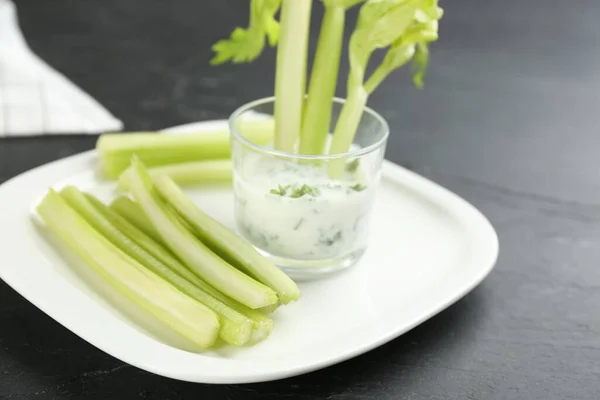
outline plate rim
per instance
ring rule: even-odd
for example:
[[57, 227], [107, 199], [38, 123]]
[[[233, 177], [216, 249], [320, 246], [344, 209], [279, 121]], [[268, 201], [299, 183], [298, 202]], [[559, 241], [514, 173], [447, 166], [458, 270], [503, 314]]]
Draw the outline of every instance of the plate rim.
[[[450, 212], [466, 222], [469, 238], [476, 231], [478, 239], [474, 250], [477, 254], [473, 257], [480, 260], [476, 263], [482, 265], [468, 282], [464, 282], [454, 295], [437, 301], [407, 324], [401, 319], [400, 327], [378, 335], [377, 339], [349, 349], [335, 356], [289, 366], [285, 369], [265, 368], [269, 363], [246, 360], [235, 360], [206, 357], [210, 367], [214, 364], [222, 364], [224, 369], [232, 371], [232, 364], [237, 364], [238, 373], [230, 375], [214, 374], [215, 367], [200, 374], [180, 369], [161, 368], [161, 362], [154, 362], [150, 359], [136, 360], [131, 351], [125, 351], [106, 340], [99, 340], [97, 334], [90, 333], [91, 327], [83, 328], [72, 322], [74, 318], [64, 318], [65, 312], [58, 316], [54, 310], [58, 305], [44, 304], [44, 296], [33, 295], [0, 266], [0, 278], [31, 303], [51, 318], [93, 346], [124, 362], [158, 375], [189, 382], [225, 384], [237, 384], [269, 381], [282, 379], [307, 373], [334, 365], [370, 351], [400, 336], [454, 304], [481, 283], [493, 269], [496, 263], [499, 251], [498, 237], [492, 225], [484, 215], [468, 202], [449, 190], [430, 180], [389, 161], [384, 160], [384, 176], [400, 183], [404, 186], [419, 187], [421, 193], [425, 192], [428, 198], [444, 198], [444, 203], [445, 211]], [[17, 182], [40, 173], [45, 170], [47, 174], [54, 171], [59, 172], [67, 165], [84, 165], [98, 158], [93, 149], [81, 153], [47, 163], [24, 172], [8, 180], [0, 185], [0, 198]], [[174, 353], [180, 358], [166, 357], [167, 361], [175, 361], [195, 357], [190, 362], [201, 364], [194, 354], [184, 352], [140, 334], [128, 325], [126, 329], [118, 329], [120, 335], [144, 341], [150, 341], [160, 353], [159, 357]], [[165, 132], [185, 132], [193, 129], [206, 130], [214, 126], [226, 124], [228, 120], [210, 120], [174, 126], [163, 130]], [[84, 313], [88, 303], [97, 304], [90, 296], [82, 295], [87, 299], [76, 306], [77, 313]], [[78, 289], [62, 278], [52, 282], [66, 289]], [[96, 305], [93, 309], [106, 314], [106, 318], [115, 318], [109, 312]], [[245, 368], [250, 361], [253, 368]]]

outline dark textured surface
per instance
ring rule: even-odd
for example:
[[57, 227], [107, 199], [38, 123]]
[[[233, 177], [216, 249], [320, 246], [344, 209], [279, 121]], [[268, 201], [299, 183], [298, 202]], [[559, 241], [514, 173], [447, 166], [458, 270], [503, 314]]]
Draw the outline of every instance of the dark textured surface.
[[[424, 92], [411, 88], [405, 73], [397, 73], [372, 98], [371, 105], [383, 114], [394, 128], [387, 158], [411, 168], [453, 190], [481, 209], [497, 227], [502, 248], [497, 268], [477, 289], [446, 311], [389, 344], [348, 362], [297, 378], [263, 384], [226, 386], [195, 385], [161, 378], [120, 363], [64, 329], [0, 282], [0, 399], [313, 399], [599, 399], [600, 393], [600, 179], [597, 153], [600, 146], [600, 47], [600, 6], [596, 0], [454, 0], [443, 2], [446, 13]], [[209, 45], [246, 19], [246, 1], [152, 0], [18, 0], [23, 28], [33, 49], [122, 118], [129, 129], [152, 129], [197, 120], [225, 117], [237, 105], [272, 92], [273, 51], [251, 65], [209, 68]], [[0, 140], [0, 182], [35, 166], [93, 147], [95, 137]]]

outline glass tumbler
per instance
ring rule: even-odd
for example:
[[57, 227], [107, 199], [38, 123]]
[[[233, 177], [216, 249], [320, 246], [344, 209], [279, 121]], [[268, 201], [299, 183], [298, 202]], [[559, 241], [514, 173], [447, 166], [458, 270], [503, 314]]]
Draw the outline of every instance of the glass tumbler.
[[[349, 267], [357, 262], [367, 249], [369, 233], [369, 221], [380, 176], [389, 131], [388, 124], [379, 114], [369, 108], [364, 108], [350, 151], [341, 154], [305, 155], [275, 150], [271, 145], [258, 144], [251, 139], [260, 136], [251, 130], [261, 129], [274, 131], [274, 98], [265, 98], [246, 104], [235, 111], [229, 119], [231, 139], [233, 167], [234, 209], [236, 225], [239, 234], [291, 276], [297, 278], [311, 278], [323, 276]], [[332, 132], [344, 104], [344, 99], [334, 99], [330, 131]], [[252, 125], [252, 121], [263, 119], [261, 123]]]

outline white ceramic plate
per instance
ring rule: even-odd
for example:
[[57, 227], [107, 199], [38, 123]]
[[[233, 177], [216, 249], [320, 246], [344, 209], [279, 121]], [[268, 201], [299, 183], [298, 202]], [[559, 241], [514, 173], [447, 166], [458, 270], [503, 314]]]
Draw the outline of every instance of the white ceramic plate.
[[[185, 351], [186, 344], [154, 324], [77, 262], [68, 261], [69, 255], [51, 246], [44, 228], [32, 222], [31, 211], [48, 188], [73, 184], [108, 201], [115, 195], [114, 183], [104, 182], [96, 174], [97, 157], [91, 151], [42, 166], [0, 185], [0, 277], [34, 305], [74, 333], [98, 348], [129, 364], [154, 373], [180, 380], [209, 383], [239, 383], [265, 381], [293, 376], [326, 367], [366, 352], [395, 338], [449, 306], [480, 283], [493, 267], [498, 253], [497, 237], [491, 225], [476, 209], [452, 193], [413, 173], [388, 162], [384, 166], [384, 177], [376, 200], [370, 248], [357, 266], [325, 280], [301, 283], [302, 297], [298, 302], [280, 309], [274, 315], [276, 326], [269, 339], [249, 348], [224, 348], [200, 354]], [[228, 225], [232, 225], [232, 194], [227, 186], [188, 191], [201, 207]], [[188, 125], [173, 130], [182, 131], [223, 128], [224, 120]]]

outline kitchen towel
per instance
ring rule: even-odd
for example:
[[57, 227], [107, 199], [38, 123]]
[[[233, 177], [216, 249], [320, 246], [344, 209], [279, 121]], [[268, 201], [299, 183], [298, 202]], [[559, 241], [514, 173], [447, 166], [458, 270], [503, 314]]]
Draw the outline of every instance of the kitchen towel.
[[[58, 72], [50, 67], [30, 50], [19, 28], [15, 6], [10, 0], [0, 0], [0, 138], [10, 136], [35, 136], [45, 134], [64, 134], [99, 133], [107, 131], [117, 131], [122, 129], [123, 124], [91, 97]], [[77, 62], [75, 54], [72, 62]]]

